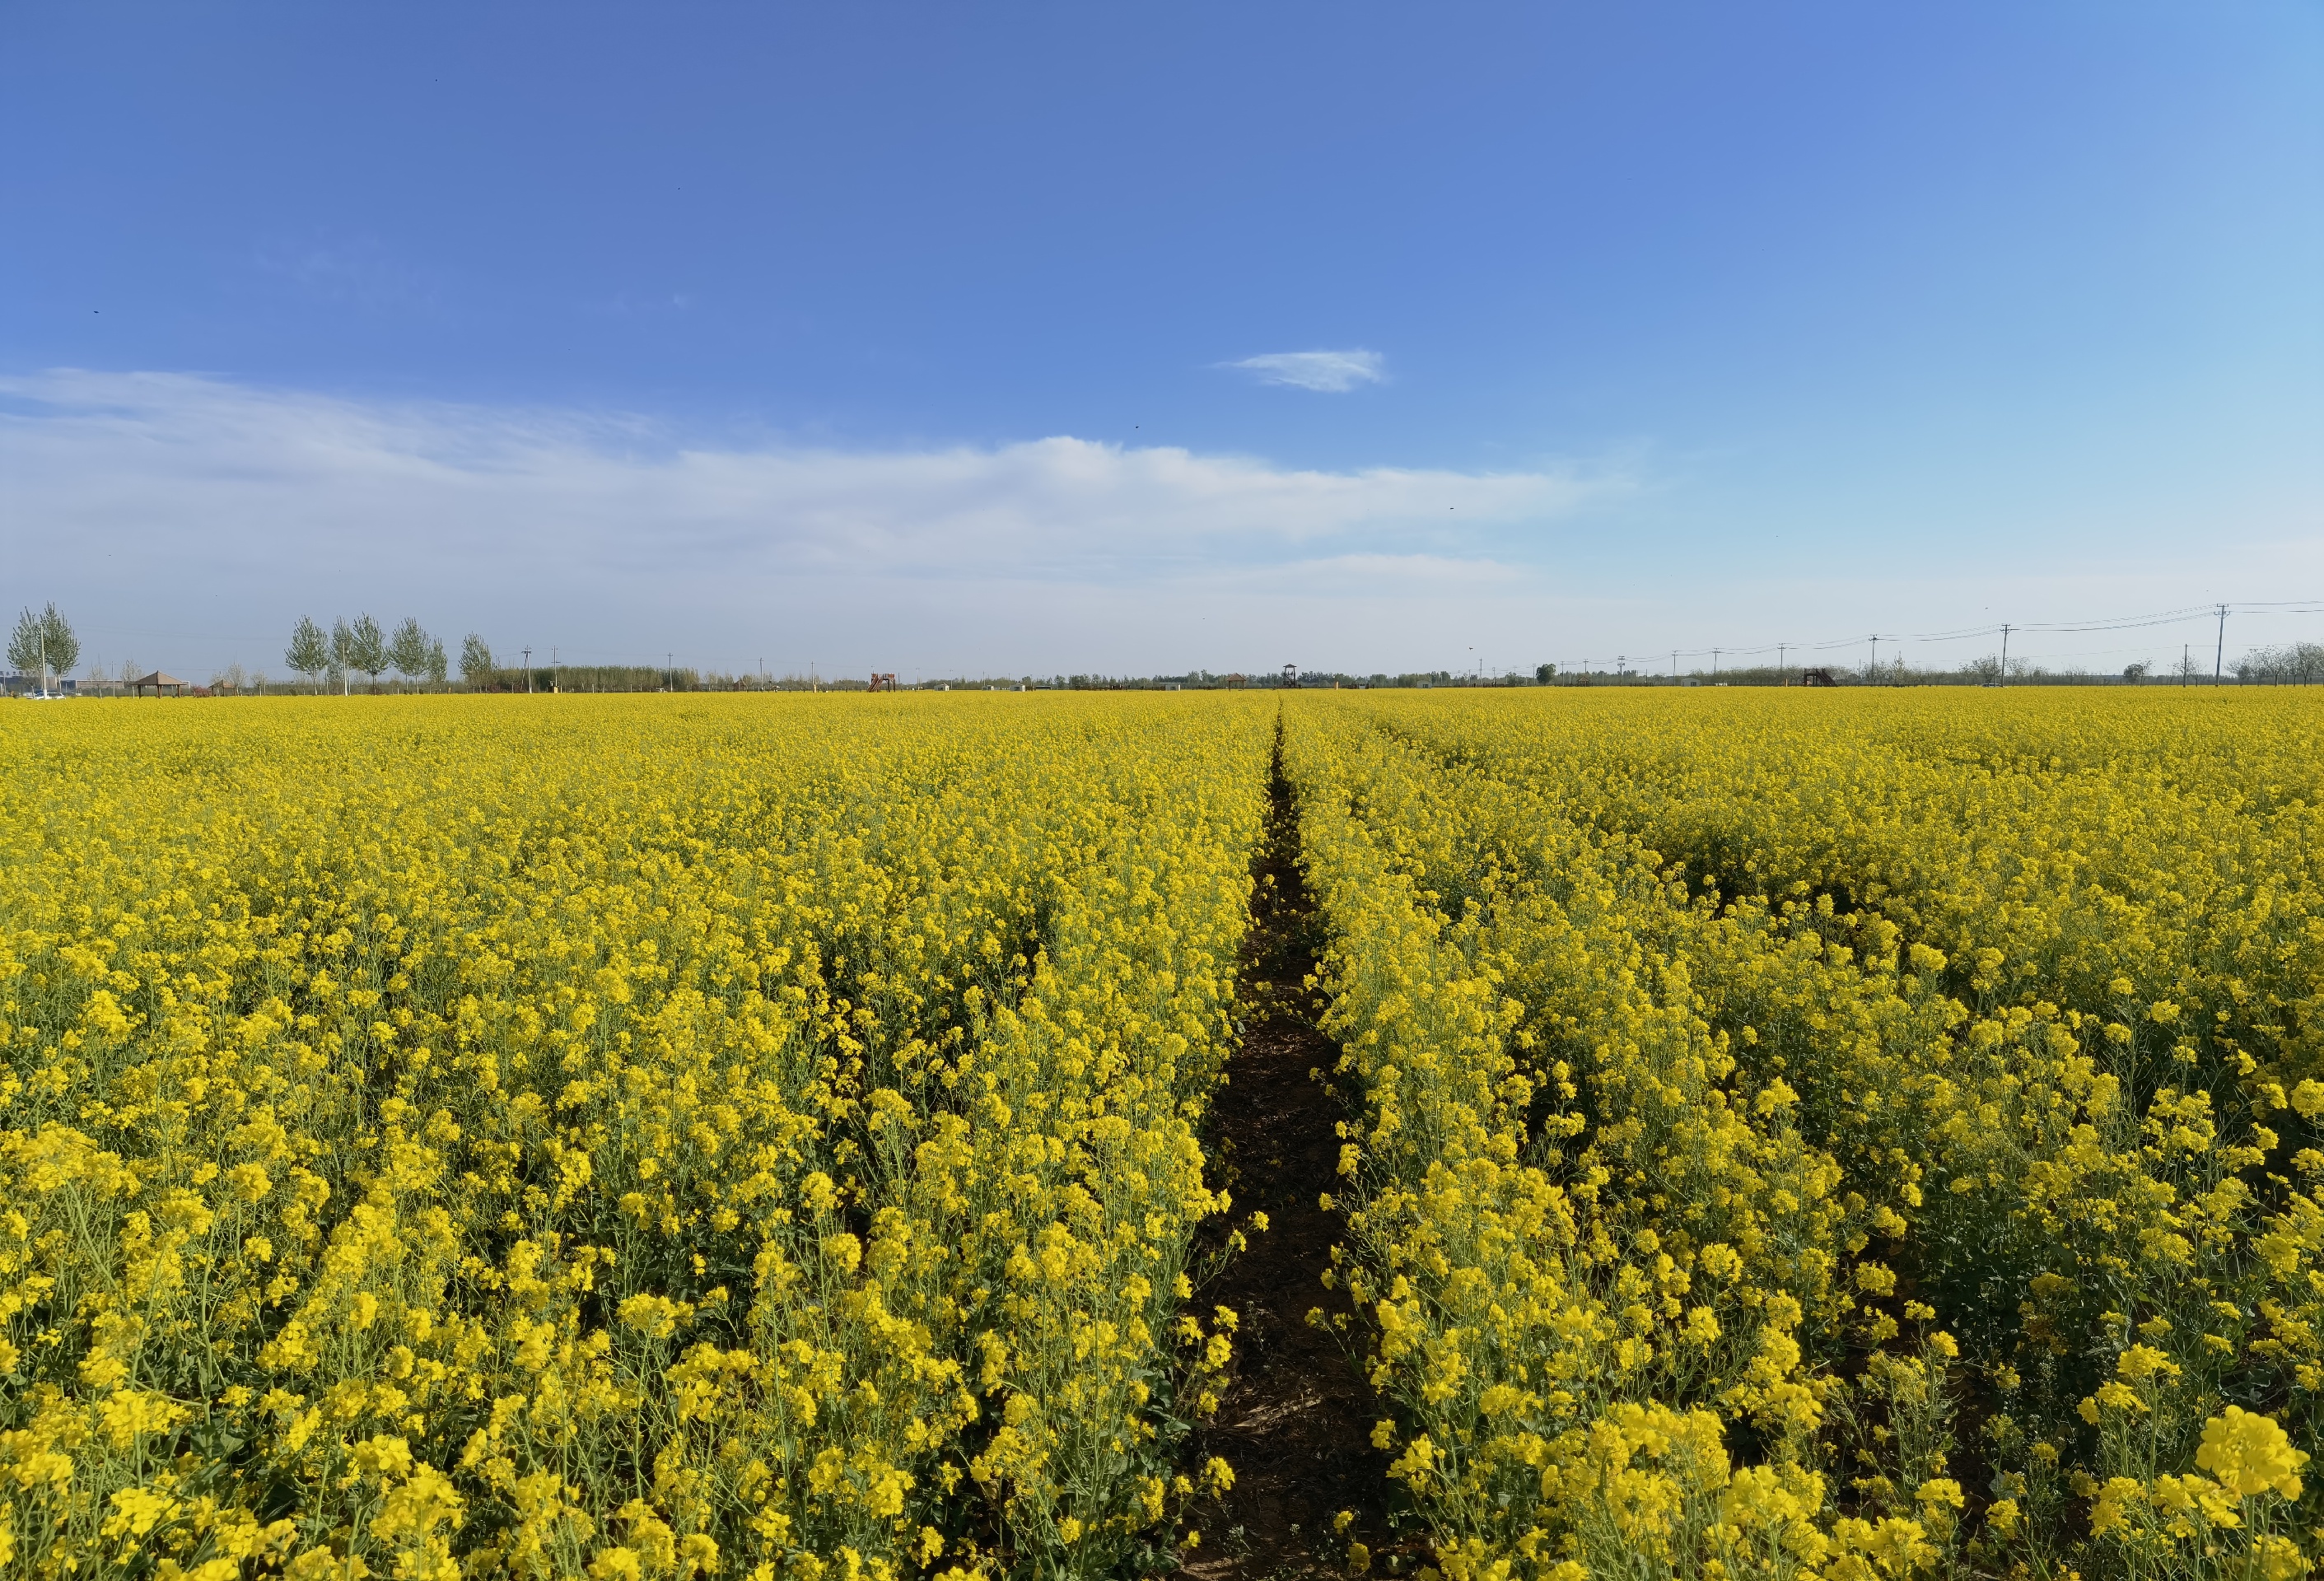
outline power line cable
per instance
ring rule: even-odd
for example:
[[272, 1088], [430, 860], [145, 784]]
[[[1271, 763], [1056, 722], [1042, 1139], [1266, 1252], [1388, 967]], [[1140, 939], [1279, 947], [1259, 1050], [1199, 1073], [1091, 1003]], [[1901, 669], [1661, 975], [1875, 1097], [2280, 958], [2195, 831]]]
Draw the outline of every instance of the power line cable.
[[[2182, 606], [2175, 609], [2082, 620], [1996, 623], [1928, 632], [1880, 632], [1807, 643], [1766, 643], [1756, 646], [1720, 645], [1692, 649], [1663, 648], [1654, 650], [1671, 654], [1675, 659], [1759, 655], [1793, 648], [1821, 653], [1879, 641], [1946, 642], [2033, 634], [2071, 635], [2146, 629], [2220, 619], [2221, 612], [2289, 615], [2324, 612], [2324, 600], [2309, 598]], [[2223, 635], [2215, 644], [2223, 651]], [[1561, 668], [1572, 661], [1559, 660]]]

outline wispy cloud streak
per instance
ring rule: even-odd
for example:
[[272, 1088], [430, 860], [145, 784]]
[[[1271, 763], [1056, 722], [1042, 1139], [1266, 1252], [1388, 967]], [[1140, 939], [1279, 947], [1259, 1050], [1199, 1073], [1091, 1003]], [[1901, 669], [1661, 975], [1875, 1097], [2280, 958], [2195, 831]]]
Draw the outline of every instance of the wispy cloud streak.
[[1551, 467], [1493, 473], [1387, 467], [1339, 471], [1285, 467], [1250, 457], [1051, 437], [1003, 446], [844, 449], [764, 437], [713, 441], [639, 416], [352, 400], [192, 376], [62, 372], [0, 379], [0, 519], [35, 525], [11, 567], [40, 591], [126, 624], [173, 630], [255, 631], [366, 602], [450, 623], [503, 621], [660, 648], [690, 634], [829, 628], [862, 641], [880, 632], [1006, 630], [1019, 655], [1118, 650], [1132, 625], [1167, 635], [1200, 630], [1204, 599], [1226, 599], [1263, 627], [1255, 600], [1316, 611], [1340, 599], [1375, 607], [1509, 588], [1511, 547], [1629, 484], [1622, 475]]
[[1222, 364], [1251, 373], [1261, 382], [1333, 393], [1347, 392], [1362, 385], [1384, 381], [1387, 376], [1381, 354], [1364, 349], [1332, 351], [1323, 350], [1265, 354]]
[[440, 406], [375, 404], [182, 376], [63, 372], [0, 381], [0, 492], [17, 517], [157, 551], [198, 538], [214, 553], [291, 567], [368, 554], [383, 540], [480, 562], [528, 559], [554, 545], [561, 561], [627, 575], [658, 566], [679, 577], [710, 569], [1102, 574], [1138, 565], [1259, 561], [1370, 548], [1418, 529], [1441, 537], [1451, 519], [1477, 529], [1553, 519], [1620, 483], [1575, 472], [1470, 473], [1382, 467], [1344, 472], [1282, 468], [1251, 458], [1055, 437], [1000, 446], [850, 451], [782, 444], [706, 446], [644, 418]]

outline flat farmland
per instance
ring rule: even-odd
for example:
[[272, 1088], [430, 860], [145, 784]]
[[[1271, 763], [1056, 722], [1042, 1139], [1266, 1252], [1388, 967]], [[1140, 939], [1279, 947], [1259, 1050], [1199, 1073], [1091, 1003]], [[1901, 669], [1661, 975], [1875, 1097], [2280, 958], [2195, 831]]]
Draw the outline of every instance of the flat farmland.
[[[11, 708], [0, 728], [0, 1565], [32, 1576], [993, 1577], [1364, 1572], [1444, 1576], [2298, 1576], [2324, 1549], [2310, 1455], [2323, 1430], [2324, 707], [2300, 693], [1452, 692], [280, 699]], [[1357, 1429], [1329, 1484], [1251, 1451], [1328, 1370]], [[1240, 1311], [1222, 1295], [1273, 1263], [1312, 1268], [1312, 1314]], [[1274, 1155], [1239, 1105], [1265, 1088], [1273, 1125], [1324, 1126], [1335, 1145]], [[1258, 1046], [1315, 1049], [1312, 1079], [1236, 1082]], [[1319, 1325], [1333, 1345], [1285, 1349], [1282, 1322]]]

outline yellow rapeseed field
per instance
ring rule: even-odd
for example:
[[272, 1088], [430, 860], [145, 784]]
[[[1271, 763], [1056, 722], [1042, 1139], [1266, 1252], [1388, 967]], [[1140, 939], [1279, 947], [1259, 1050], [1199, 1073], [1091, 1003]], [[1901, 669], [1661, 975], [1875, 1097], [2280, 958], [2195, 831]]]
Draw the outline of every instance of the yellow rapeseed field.
[[1323, 948], [1314, 988], [1343, 1104], [1334, 1274], [1357, 1313], [1337, 1320], [1379, 1395], [1380, 1503], [1411, 1511], [1426, 1549], [1343, 1558], [1428, 1581], [1945, 1576], [2292, 1581], [2324, 1557], [2324, 705], [2296, 693], [1548, 691], [1376, 694], [291, 699], [7, 709], [0, 744], [0, 1576], [721, 1576], [812, 1581], [1128, 1576], [1172, 1567], [1201, 1497], [1233, 1476], [1190, 1446], [1231, 1370], [1235, 1315], [1202, 1301], [1196, 1227], [1228, 1210], [1203, 1141], [1233, 1057], [1252, 869], [1278, 752]]
[[2304, 1472], [2324, 1425], [2324, 705], [2300, 694], [1671, 692], [1301, 699], [1286, 734], [1309, 873], [1333, 938], [1321, 978], [1360, 1113], [1345, 1129], [1342, 1274], [1374, 1322], [1362, 1342], [1388, 1413], [1377, 1435], [1452, 1577], [1778, 1576], [2301, 1576], [2324, 1549], [2324, 1502]]
[[1273, 711], [1254, 702], [655, 698], [366, 699], [11, 709], [0, 737], [0, 1575], [400, 1577], [1103, 1574], [1137, 1566], [1195, 1486], [1175, 1471], [1176, 1442], [1227, 1356], [1222, 1320], [1187, 1304], [1189, 1233], [1213, 1209], [1197, 1128], [1225, 1052]]

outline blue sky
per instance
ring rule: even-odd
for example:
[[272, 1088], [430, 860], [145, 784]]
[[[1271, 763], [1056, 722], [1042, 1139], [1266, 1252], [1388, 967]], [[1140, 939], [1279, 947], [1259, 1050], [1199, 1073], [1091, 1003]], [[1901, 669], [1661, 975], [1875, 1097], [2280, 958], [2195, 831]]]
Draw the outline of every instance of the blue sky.
[[[63, 604], [106, 662], [272, 663], [298, 615], [373, 612], [582, 656], [850, 670], [1501, 667], [1575, 658], [2324, 595], [2324, 12], [2311, 4], [1503, 6], [131, 6], [17, 3], [0, 20], [0, 501], [9, 526], [0, 597]], [[2177, 629], [2052, 638], [2034, 651], [2111, 668], [2181, 639]], [[2324, 617], [2252, 614], [2234, 629], [2250, 642], [2319, 637]]]

